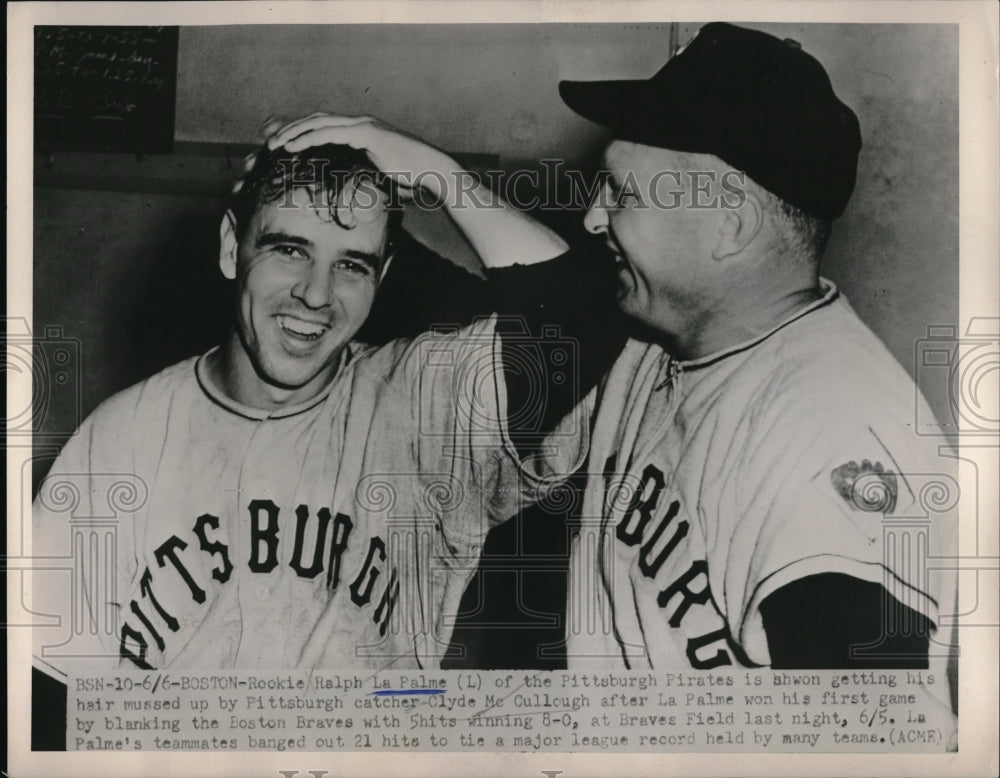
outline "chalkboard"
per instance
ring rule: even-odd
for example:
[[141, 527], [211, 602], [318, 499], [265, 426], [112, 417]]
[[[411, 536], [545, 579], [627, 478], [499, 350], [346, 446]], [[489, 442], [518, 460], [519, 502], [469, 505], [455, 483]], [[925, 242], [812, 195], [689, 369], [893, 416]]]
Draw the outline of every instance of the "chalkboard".
[[40, 152], [60, 150], [138, 152], [171, 152], [173, 144], [176, 88], [178, 27], [35, 26], [34, 31], [34, 92], [35, 148]]

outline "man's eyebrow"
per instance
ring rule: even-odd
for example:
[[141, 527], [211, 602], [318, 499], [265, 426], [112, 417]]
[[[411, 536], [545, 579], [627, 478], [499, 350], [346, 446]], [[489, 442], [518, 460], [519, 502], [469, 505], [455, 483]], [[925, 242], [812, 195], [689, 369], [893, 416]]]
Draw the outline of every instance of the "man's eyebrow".
[[[260, 234], [256, 241], [257, 247], [262, 248], [278, 245], [294, 245], [311, 249], [314, 245], [312, 241], [301, 236], [282, 232], [266, 232]], [[353, 249], [348, 249], [343, 252], [342, 257], [363, 262], [376, 271], [380, 269], [384, 260], [379, 254]]]
[[257, 238], [256, 243], [257, 247], [265, 247], [284, 244], [290, 244], [305, 247], [310, 247], [313, 245], [311, 241], [301, 236], [280, 232], [266, 232], [260, 234]]
[[614, 171], [609, 168], [606, 168], [606, 174], [609, 179], [617, 186], [621, 186], [622, 182], [619, 177]]

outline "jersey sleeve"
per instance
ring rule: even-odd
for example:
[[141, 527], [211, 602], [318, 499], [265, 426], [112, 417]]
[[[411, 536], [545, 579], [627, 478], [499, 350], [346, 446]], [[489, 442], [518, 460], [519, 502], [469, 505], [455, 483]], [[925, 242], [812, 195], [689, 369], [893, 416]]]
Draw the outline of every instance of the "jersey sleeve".
[[[361, 461], [345, 452], [340, 481], [346, 468], [355, 466], [358, 478], [352, 498], [355, 519], [384, 524], [389, 558], [405, 553], [417, 561], [399, 565], [399, 590], [415, 603], [406, 610], [406, 630], [414, 635], [414, 651], [422, 666], [437, 665], [447, 646], [466, 583], [475, 571], [490, 526], [517, 516], [521, 507], [540, 500], [583, 464], [589, 441], [589, 416], [594, 398], [588, 397], [543, 442], [540, 455], [526, 462], [519, 457], [508, 432], [506, 420], [507, 402], [495, 315], [451, 333], [429, 333], [410, 342], [395, 342], [358, 363], [350, 396], [351, 407], [344, 439], [362, 441]], [[328, 657], [332, 643], [326, 643], [321, 650]]]
[[[949, 461], [929, 456], [922, 443], [907, 432], [865, 425], [847, 417], [832, 425], [829, 418], [803, 418], [790, 414], [756, 446], [741, 453], [745, 461], [722, 494], [717, 531], [709, 531], [709, 568], [716, 570], [711, 587], [723, 600], [726, 617], [749, 658], [764, 665], [770, 661], [759, 608], [762, 601], [788, 583], [816, 574], [837, 573], [878, 584], [904, 605], [927, 617], [935, 626], [939, 623], [943, 584], [928, 567], [930, 560], [950, 546], [954, 528], [954, 506], [942, 502], [928, 510], [928, 501], [957, 484], [945, 471]], [[781, 439], [783, 451], [771, 443]]]
[[[589, 443], [589, 418], [594, 404], [592, 391], [575, 399], [548, 429], [532, 425], [533, 444], [528, 455], [514, 443], [512, 429], [534, 411], [534, 403], [544, 403], [554, 377], [574, 359], [569, 352], [577, 349], [577, 342], [560, 341], [558, 334], [548, 332], [538, 338], [530, 332], [502, 334], [498, 315], [460, 332], [447, 346], [453, 350], [455, 371], [443, 370], [433, 357], [423, 371], [421, 395], [444, 399], [427, 414], [421, 408], [421, 418], [430, 418], [430, 429], [447, 429], [452, 437], [447, 447], [442, 448], [426, 436], [420, 438], [421, 463], [444, 465], [441, 457], [469, 463], [473, 483], [482, 491], [484, 513], [493, 524], [511, 517], [521, 506], [539, 499], [546, 489], [560, 483], [583, 463]], [[518, 395], [519, 407], [512, 407], [506, 378], [517, 370], [526, 372], [531, 383], [530, 396]], [[513, 370], [505, 368], [505, 360], [523, 359]]]
[[374, 428], [364, 431], [368, 437], [365, 470], [367, 483], [379, 472], [394, 494], [396, 514], [404, 505], [432, 517], [448, 548], [478, 550], [490, 526], [515, 516], [520, 508], [543, 497], [548, 489], [561, 483], [583, 463], [589, 442], [589, 418], [593, 405], [593, 392], [583, 399], [541, 439], [536, 455], [524, 460], [511, 440], [508, 422], [508, 402], [502, 362], [502, 348], [495, 314], [451, 333], [429, 333], [406, 344], [397, 345], [390, 370], [380, 363], [388, 352], [379, 352], [367, 367], [386, 385], [376, 403]]
[[[541, 499], [548, 489], [564, 481], [585, 462], [597, 382], [617, 356], [625, 342], [624, 330], [608, 290], [607, 268], [597, 257], [575, 250], [541, 264], [494, 269], [487, 273], [495, 313], [454, 331], [426, 333], [399, 349], [389, 379], [399, 390], [385, 407], [408, 406], [414, 441], [406, 451], [389, 452], [405, 471], [407, 455], [417, 458], [410, 466], [423, 486], [413, 502], [424, 505], [429, 489], [439, 495], [462, 493], [464, 506], [443, 522], [455, 538], [482, 538], [488, 526], [513, 517], [522, 506]], [[373, 442], [369, 466], [382, 455]]]
[[128, 518], [135, 506], [145, 501], [145, 484], [133, 471], [114, 460], [115, 438], [126, 434], [121, 428], [114, 432], [106, 424], [108, 411], [128, 400], [115, 397], [87, 419], [65, 445], [43, 482], [33, 503], [31, 543], [32, 566], [30, 608], [33, 614], [33, 661], [36, 668], [63, 683], [69, 673], [103, 669], [118, 665], [119, 593], [125, 589], [136, 564], [121, 552], [132, 547], [133, 526]]

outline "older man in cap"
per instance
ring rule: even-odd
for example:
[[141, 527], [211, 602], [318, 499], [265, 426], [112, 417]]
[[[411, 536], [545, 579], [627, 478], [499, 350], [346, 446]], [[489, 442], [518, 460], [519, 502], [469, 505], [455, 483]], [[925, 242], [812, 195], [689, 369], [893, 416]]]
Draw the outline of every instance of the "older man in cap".
[[921, 563], [948, 546], [954, 528], [944, 521], [930, 526], [930, 544], [914, 564], [884, 531], [896, 518], [924, 514], [917, 504], [918, 479], [943, 467], [935, 449], [913, 432], [914, 402], [925, 404], [911, 380], [818, 267], [833, 221], [844, 212], [854, 187], [861, 138], [857, 116], [836, 96], [823, 66], [796, 42], [722, 23], [709, 24], [649, 80], [560, 83], [560, 94], [571, 109], [613, 131], [602, 158], [607, 177], [584, 222], [588, 231], [603, 238], [618, 267], [618, 304], [637, 329], [600, 389], [580, 531], [573, 544], [567, 642], [570, 666], [713, 669], [735, 665], [825, 668], [939, 668], [939, 687], [947, 687], [942, 664], [949, 645], [941, 619], [953, 603], [954, 590], [926, 574]]

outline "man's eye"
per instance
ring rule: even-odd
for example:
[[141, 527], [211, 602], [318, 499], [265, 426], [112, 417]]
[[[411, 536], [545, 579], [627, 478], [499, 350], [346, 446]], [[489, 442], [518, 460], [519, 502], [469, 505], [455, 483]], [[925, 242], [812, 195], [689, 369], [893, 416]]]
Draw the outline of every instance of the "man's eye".
[[372, 274], [372, 269], [364, 263], [349, 259], [341, 259], [336, 262], [336, 268], [352, 274], [367, 276]]
[[289, 259], [297, 260], [306, 258], [306, 254], [300, 247], [292, 245], [277, 245], [274, 250], [283, 257]]
[[635, 191], [629, 186], [623, 187], [618, 185], [613, 179], [608, 178], [607, 188], [609, 199], [609, 204], [613, 207], [620, 208], [634, 206], [640, 203], [640, 199]]

